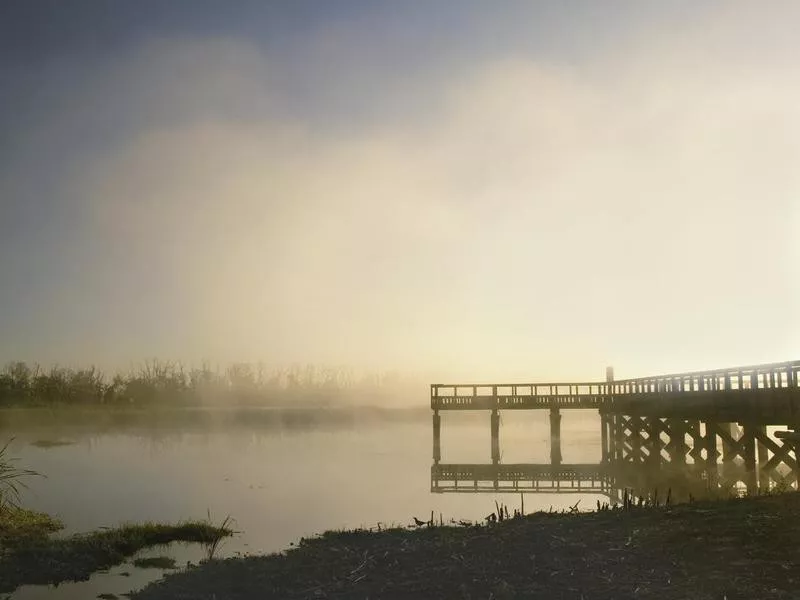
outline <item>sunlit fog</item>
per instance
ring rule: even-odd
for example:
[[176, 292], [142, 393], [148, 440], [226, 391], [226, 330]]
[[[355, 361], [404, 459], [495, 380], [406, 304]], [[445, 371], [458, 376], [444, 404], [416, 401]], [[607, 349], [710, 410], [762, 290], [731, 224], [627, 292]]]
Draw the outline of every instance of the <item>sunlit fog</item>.
[[342, 2], [340, 8], [253, 6], [225, 15], [211, 7], [170, 26], [177, 11], [165, 9], [165, 24], [146, 28], [133, 18], [118, 39], [87, 30], [85, 38], [49, 30], [48, 46], [35, 50], [19, 31], [2, 42], [1, 242], [0, 358], [45, 364], [96, 365], [114, 372], [154, 357], [192, 365], [263, 361], [276, 369], [298, 364], [401, 372], [422, 381], [456, 378], [602, 378], [606, 364], [629, 376], [779, 360], [798, 354], [798, 227], [800, 88], [793, 24], [800, 15], [795, 4], [706, 3], [546, 5], [508, 2], [497, 8], [469, 1], [457, 13], [440, 5]]

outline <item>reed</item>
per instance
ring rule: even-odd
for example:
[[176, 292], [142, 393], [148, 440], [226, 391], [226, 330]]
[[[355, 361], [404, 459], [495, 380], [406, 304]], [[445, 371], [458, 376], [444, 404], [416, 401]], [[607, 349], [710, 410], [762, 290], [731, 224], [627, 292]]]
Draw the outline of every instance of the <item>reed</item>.
[[20, 468], [15, 466], [16, 458], [10, 456], [9, 452], [9, 448], [13, 438], [0, 448], [0, 511], [19, 507], [20, 497], [21, 491], [27, 487], [24, 479], [34, 476], [43, 476], [34, 470]]
[[[216, 529], [217, 535], [211, 537], [208, 541], [204, 542], [206, 553], [206, 560], [213, 560], [223, 539], [232, 533], [231, 527], [233, 523], [231, 516], [227, 515]], [[210, 512], [208, 510], [208, 524], [213, 528]]]

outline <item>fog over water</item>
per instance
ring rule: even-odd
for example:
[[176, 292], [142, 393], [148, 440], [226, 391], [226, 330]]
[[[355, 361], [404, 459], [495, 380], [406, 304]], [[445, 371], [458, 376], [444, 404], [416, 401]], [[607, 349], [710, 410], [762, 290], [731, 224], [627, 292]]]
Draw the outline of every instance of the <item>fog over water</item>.
[[[93, 433], [91, 424], [67, 425], [16, 422], [14, 430], [0, 429], [0, 435], [16, 435], [12, 449], [25, 465], [47, 475], [46, 479], [32, 479], [25, 495], [26, 506], [58, 515], [65, 522], [67, 534], [134, 521], [174, 521], [211, 516], [217, 522], [229, 515], [235, 519], [236, 537], [225, 541], [218, 556], [285, 550], [300, 538], [331, 529], [411, 524], [413, 517], [429, 519], [432, 510], [436, 518], [480, 520], [493, 510], [496, 498], [514, 508], [520, 507], [519, 494], [430, 494], [431, 434], [428, 415], [388, 415], [327, 424], [323, 416], [318, 424], [294, 426], [183, 427], [175, 426], [145, 429], [122, 426]], [[549, 429], [545, 410], [526, 414], [504, 415], [500, 430], [505, 462], [549, 462]], [[487, 414], [445, 414], [442, 431], [443, 461], [490, 463], [490, 440]], [[127, 592], [162, 573], [137, 570], [126, 564], [86, 583], [66, 584], [55, 589], [26, 586], [11, 596], [16, 600], [40, 598], [73, 600], [111, 592]], [[593, 412], [563, 411], [564, 462], [600, 462], [599, 420]], [[526, 495], [526, 511], [568, 508], [579, 500], [589, 509], [600, 496], [588, 495]], [[167, 551], [182, 564], [203, 558], [201, 548], [176, 546]], [[72, 441], [72, 445], [44, 448], [33, 445], [40, 440]]]

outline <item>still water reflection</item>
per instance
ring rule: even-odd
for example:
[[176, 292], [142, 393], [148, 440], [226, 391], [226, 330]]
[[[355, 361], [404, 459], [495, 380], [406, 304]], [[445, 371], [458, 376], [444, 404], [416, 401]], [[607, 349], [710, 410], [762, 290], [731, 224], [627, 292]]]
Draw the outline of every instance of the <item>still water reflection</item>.
[[[85, 422], [69, 425], [54, 421], [0, 428], [0, 440], [14, 435], [13, 452], [24, 466], [46, 474], [48, 478], [32, 480], [24, 501], [28, 507], [58, 515], [67, 525], [66, 534], [142, 520], [173, 521], [208, 516], [219, 521], [231, 514], [240, 533], [223, 544], [218, 556], [279, 551], [301, 538], [327, 529], [410, 523], [413, 516], [429, 518], [432, 511], [446, 519], [480, 519], [494, 509], [494, 495], [439, 495], [430, 493], [431, 429], [429, 416], [423, 411], [397, 419], [388, 413], [367, 418], [327, 423], [323, 419], [306, 426], [262, 426], [260, 419], [238, 419], [236, 425], [197, 427], [115, 427], [96, 432]], [[52, 588], [22, 587], [11, 596], [16, 600], [89, 598], [101, 593], [123, 593], [161, 576], [164, 571], [142, 571], [125, 564], [89, 581]], [[504, 416], [501, 431], [503, 462], [546, 462], [549, 455], [548, 426], [544, 412]], [[443, 462], [489, 462], [490, 446], [488, 416], [481, 414], [446, 415], [442, 431]], [[587, 411], [565, 412], [562, 429], [564, 462], [600, 462], [599, 418]], [[525, 501], [526, 511], [566, 508], [576, 502], [576, 495], [528, 496]], [[182, 564], [202, 558], [202, 548], [176, 545], [166, 551]], [[75, 443], [49, 447], [35, 445], [36, 441], [56, 439]], [[497, 497], [514, 507], [519, 496]], [[598, 497], [587, 495], [583, 506], [592, 506]]]

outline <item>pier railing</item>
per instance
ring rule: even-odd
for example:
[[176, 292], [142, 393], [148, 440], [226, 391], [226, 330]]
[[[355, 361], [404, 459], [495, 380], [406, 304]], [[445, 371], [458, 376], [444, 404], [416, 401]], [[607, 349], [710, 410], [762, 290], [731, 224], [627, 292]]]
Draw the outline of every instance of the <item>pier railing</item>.
[[760, 390], [797, 387], [800, 376], [800, 360], [787, 362], [705, 371], [699, 371], [614, 381], [609, 384], [609, 393], [613, 395], [630, 394], [645, 394], [671, 392], [732, 391], [737, 390]]
[[431, 408], [452, 409], [503, 409], [549, 407], [553, 402], [587, 408], [594, 407], [608, 395], [607, 383], [540, 383], [536, 384], [461, 384], [453, 385], [435, 384], [431, 385]]
[[431, 384], [431, 408], [435, 410], [527, 409], [559, 407], [564, 408], [597, 408], [617, 397], [635, 397], [660, 396], [666, 394], [683, 394], [694, 396], [698, 393], [709, 392], [731, 392], [751, 390], [785, 390], [800, 387], [800, 361], [785, 362], [703, 371], [698, 371], [602, 382], [568, 383], [447, 384]]

